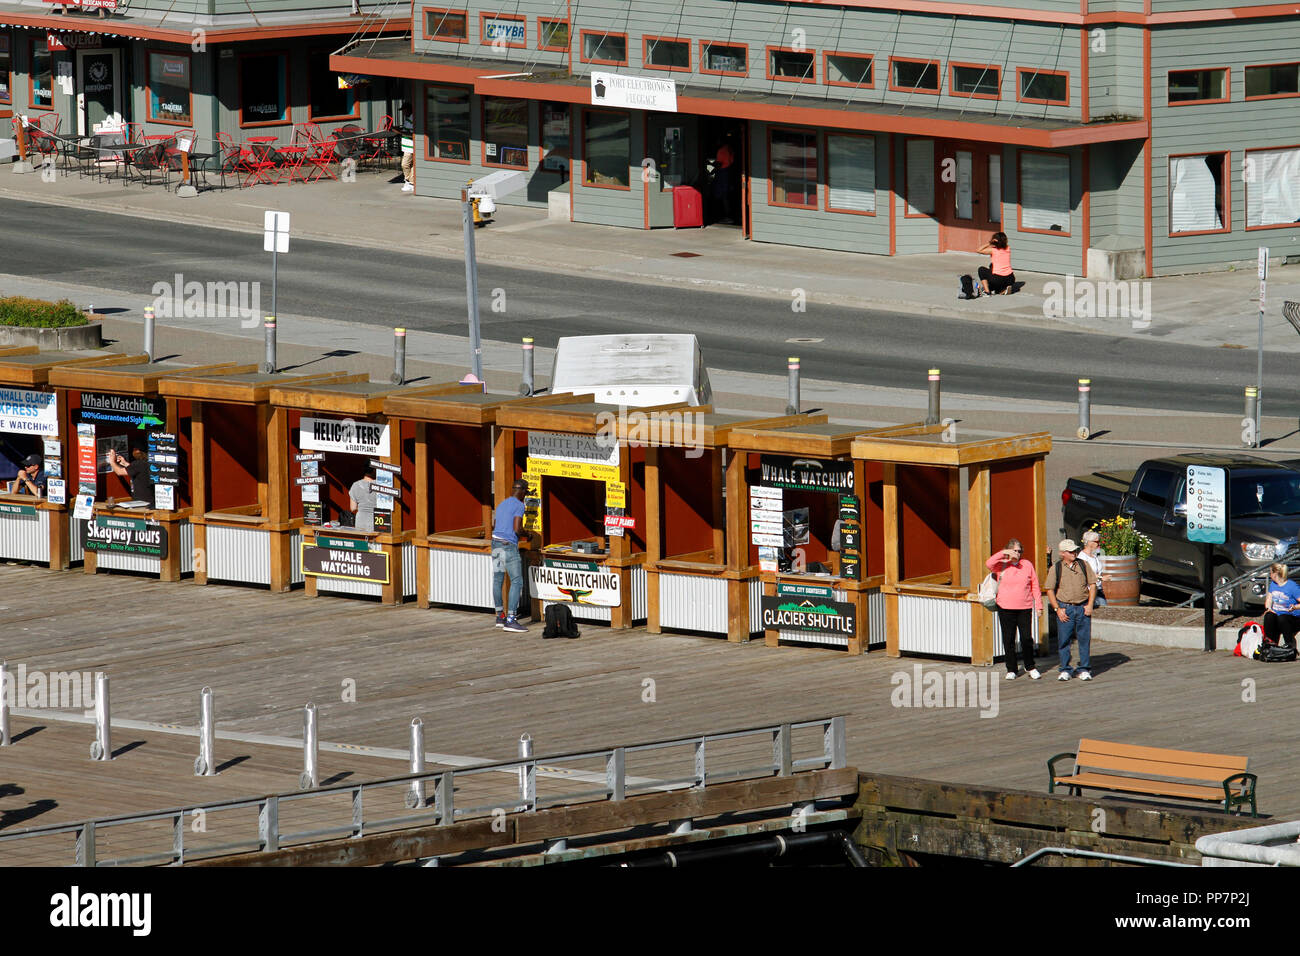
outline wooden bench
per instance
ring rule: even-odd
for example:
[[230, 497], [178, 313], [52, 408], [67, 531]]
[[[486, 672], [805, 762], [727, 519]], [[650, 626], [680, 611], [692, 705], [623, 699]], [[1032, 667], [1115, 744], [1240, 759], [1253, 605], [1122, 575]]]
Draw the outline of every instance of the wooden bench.
[[[1256, 801], [1256, 775], [1246, 772], [1248, 757], [1138, 746], [1084, 738], [1080, 740], [1078, 751], [1058, 754], [1048, 760], [1049, 792], [1054, 792], [1058, 786], [1068, 787], [1071, 795], [1079, 796], [1084, 788], [1222, 803], [1225, 814], [1248, 803], [1253, 817], [1258, 816]], [[1073, 774], [1058, 774], [1054, 764], [1066, 758], [1074, 758]]]

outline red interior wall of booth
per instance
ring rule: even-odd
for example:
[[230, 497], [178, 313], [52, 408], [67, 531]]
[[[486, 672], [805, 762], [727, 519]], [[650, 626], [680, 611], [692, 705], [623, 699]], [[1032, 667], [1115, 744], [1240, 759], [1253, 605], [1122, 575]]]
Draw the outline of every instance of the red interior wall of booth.
[[[303, 506], [301, 490], [295, 480], [301, 473], [301, 464], [295, 461], [295, 456], [301, 453], [299, 430], [303, 412], [289, 408], [287, 421], [288, 435], [288, 450], [287, 455], [289, 483], [289, 515], [291, 519], [303, 517]], [[330, 520], [331, 516], [327, 515], [324, 520]], [[322, 492], [322, 501], [326, 496]]]
[[429, 423], [426, 428], [430, 459], [428, 492], [431, 499], [430, 532], [440, 533], [478, 526], [482, 520], [482, 504], [480, 495], [489, 461], [484, 458], [481, 428], [476, 426]]
[[1003, 547], [1010, 538], [1018, 538], [1025, 547], [1024, 557], [1035, 560], [1039, 557], [1033, 554], [1036, 509], [1033, 494], [1033, 460], [1008, 462], [990, 467], [990, 516], [991, 548], [994, 552]]
[[950, 571], [948, 542], [950, 531], [947, 469], [933, 466], [899, 465], [897, 469], [898, 494], [900, 515], [899, 539], [900, 577], [904, 580]]
[[203, 424], [207, 443], [205, 475], [209, 511], [258, 503], [258, 476], [259, 440], [256, 407], [251, 405], [208, 402], [204, 408]]
[[[661, 491], [661, 521], [662, 555], [666, 558], [710, 549], [713, 545], [712, 510], [712, 470], [717, 467], [717, 452], [709, 448], [701, 457], [687, 458], [687, 449], [663, 448], [658, 451]], [[721, 562], [724, 556], [716, 555], [716, 561]]]
[[864, 465], [865, 491], [860, 496], [863, 535], [864, 561], [863, 578], [884, 575], [885, 547], [883, 532], [883, 463], [868, 460]]

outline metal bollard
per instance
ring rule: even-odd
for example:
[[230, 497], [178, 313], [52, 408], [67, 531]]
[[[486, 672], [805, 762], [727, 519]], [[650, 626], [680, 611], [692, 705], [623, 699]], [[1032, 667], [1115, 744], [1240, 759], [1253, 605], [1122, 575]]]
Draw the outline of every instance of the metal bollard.
[[799, 413], [800, 407], [800, 361], [798, 357], [791, 356], [788, 360], [789, 395], [786, 415], [794, 415]]
[[9, 703], [7, 689], [9, 677], [7, 666], [7, 662], [0, 662], [0, 746], [7, 746], [11, 744]]
[[521, 396], [530, 396], [534, 394], [534, 364], [535, 360], [534, 339], [530, 337], [524, 337], [522, 341], [522, 353], [523, 369], [521, 385], [519, 391]]
[[[410, 768], [412, 773], [423, 773], [425, 769], [424, 740], [423, 721], [417, 717], [412, 719], [410, 725]], [[412, 781], [410, 790], [406, 793], [405, 802], [406, 806], [412, 809], [425, 806], [426, 802], [425, 787], [425, 781], [421, 780]]]
[[928, 372], [928, 410], [925, 425], [931, 425], [940, 424], [940, 370], [932, 367]]
[[309, 702], [304, 708], [304, 772], [300, 775], [299, 786], [304, 790], [319, 787], [317, 709], [314, 703]]
[[1079, 439], [1086, 440], [1091, 436], [1090, 413], [1090, 379], [1080, 378], [1078, 382], [1078, 398], [1079, 424], [1076, 434]]
[[200, 755], [195, 759], [194, 769], [195, 775], [206, 776], [215, 775], [215, 725], [213, 691], [210, 687], [204, 686], [200, 693]]
[[1249, 427], [1243, 430], [1243, 446], [1248, 447], [1256, 447], [1258, 443], [1258, 437], [1255, 433], [1255, 426], [1258, 401], [1257, 389], [1254, 385], [1244, 388], [1245, 403], [1243, 423], [1249, 421]]
[[112, 759], [110, 715], [109, 679], [106, 674], [96, 673], [96, 682], [95, 718], [96, 722], [96, 740], [90, 745], [90, 754], [93, 760], [107, 761]]
[[270, 374], [276, 372], [276, 317], [271, 315], [265, 317], [264, 325], [265, 345], [265, 359], [261, 369], [262, 373]]
[[143, 349], [151, 364], [154, 360], [154, 349], [155, 315], [153, 307], [149, 306], [144, 308], [144, 340]]
[[[522, 804], [527, 807], [529, 803], [528, 770], [526, 766], [521, 765], [519, 769], [519, 777], [520, 799]], [[521, 760], [530, 760], [534, 755], [533, 741], [530, 735], [526, 733], [519, 738], [519, 756]]]
[[391, 377], [391, 383], [399, 385], [404, 384], [406, 371], [406, 328], [394, 328], [395, 337], [394, 371]]

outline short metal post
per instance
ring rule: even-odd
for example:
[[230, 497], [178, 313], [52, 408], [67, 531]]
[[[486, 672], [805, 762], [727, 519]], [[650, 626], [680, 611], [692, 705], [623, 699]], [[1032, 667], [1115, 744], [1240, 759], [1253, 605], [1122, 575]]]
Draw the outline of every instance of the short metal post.
[[940, 370], [932, 367], [928, 372], [928, 410], [925, 425], [934, 425], [940, 423]]
[[155, 313], [153, 307], [149, 306], [144, 308], [144, 342], [143, 349], [150, 363], [154, 362], [155, 320]]
[[525, 336], [522, 341], [522, 356], [523, 366], [522, 379], [519, 391], [521, 396], [530, 396], [534, 394], [534, 367], [535, 359], [534, 338]]
[[[423, 773], [425, 769], [424, 735], [422, 718], [415, 717], [410, 721], [410, 769], [413, 774]], [[405, 801], [408, 808], [417, 808], [422, 807], [426, 804], [425, 784], [424, 780], [416, 780], [411, 782], [411, 787], [406, 796]]]
[[406, 372], [406, 328], [394, 328], [395, 338], [394, 371], [391, 377], [391, 383], [400, 385], [404, 384]]
[[195, 775], [208, 776], [215, 775], [215, 723], [213, 690], [208, 686], [204, 686], [200, 693], [200, 753], [195, 762], [194, 769]]
[[300, 777], [299, 783], [300, 789], [304, 790], [319, 787], [317, 709], [314, 703], [309, 702], [304, 708], [304, 770]]
[[276, 318], [273, 314], [265, 317], [264, 325], [265, 347], [265, 357], [261, 371], [268, 374], [275, 372], [277, 367], [276, 356]]
[[1248, 447], [1255, 447], [1259, 438], [1255, 433], [1256, 424], [1257, 394], [1257, 387], [1249, 386], [1244, 388], [1245, 403], [1244, 420], [1249, 420], [1250, 426], [1248, 430], [1243, 431], [1243, 446]]
[[96, 698], [95, 702], [96, 740], [91, 744], [90, 751], [92, 759], [104, 761], [112, 760], [110, 717], [109, 677], [101, 672], [96, 674]]
[[9, 701], [8, 690], [9, 674], [6, 662], [0, 662], [0, 746], [9, 746], [11, 742]]
[[788, 382], [789, 396], [786, 411], [787, 415], [799, 414], [800, 406], [800, 359], [793, 356], [788, 358]]
[[[520, 802], [526, 807], [530, 806], [529, 799], [530, 795], [529, 780], [530, 775], [528, 765], [524, 762], [519, 769]], [[530, 761], [534, 754], [533, 741], [530, 735], [526, 733], [521, 735], [518, 746], [520, 761]]]
[[1079, 378], [1078, 383], [1078, 402], [1079, 424], [1076, 434], [1079, 439], [1086, 440], [1091, 436], [1090, 411], [1090, 402], [1091, 380], [1087, 378]]
[[625, 798], [626, 758], [624, 748], [616, 748], [610, 752], [606, 762], [606, 786], [611, 800], [620, 801]]
[[828, 769], [843, 769], [846, 765], [846, 736], [845, 719], [842, 715], [831, 719], [824, 732], [824, 749], [828, 762]]

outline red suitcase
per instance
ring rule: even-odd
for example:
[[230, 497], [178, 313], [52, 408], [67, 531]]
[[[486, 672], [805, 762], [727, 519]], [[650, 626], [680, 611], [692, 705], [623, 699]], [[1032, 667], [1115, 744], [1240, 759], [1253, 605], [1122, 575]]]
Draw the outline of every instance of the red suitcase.
[[674, 228], [703, 228], [702, 194], [697, 189], [686, 186], [678, 186], [673, 189]]

